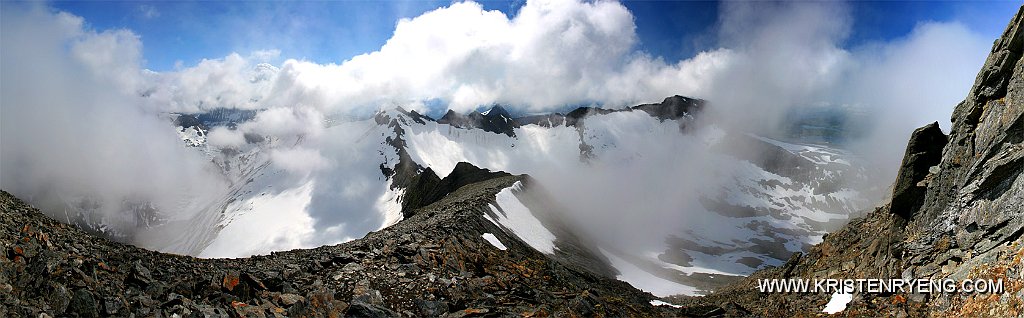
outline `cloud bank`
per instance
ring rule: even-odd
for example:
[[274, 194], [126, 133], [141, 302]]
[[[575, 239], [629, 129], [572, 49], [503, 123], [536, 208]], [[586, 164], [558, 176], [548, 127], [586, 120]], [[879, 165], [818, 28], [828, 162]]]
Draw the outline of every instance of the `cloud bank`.
[[204, 60], [195, 66], [158, 75], [148, 94], [170, 111], [195, 111], [220, 107], [255, 108], [307, 106], [329, 114], [376, 110], [382, 105], [422, 105], [422, 101], [441, 100], [449, 108], [462, 112], [493, 103], [508, 104], [523, 111], [538, 112], [580, 103], [619, 106], [658, 99], [677, 93], [694, 93], [700, 91], [701, 77], [727, 64], [727, 51], [704, 52], [693, 59], [670, 64], [633, 49], [637, 41], [632, 14], [620, 3], [605, 1], [587, 3], [575, 1], [533, 1], [528, 3], [511, 19], [499, 11], [486, 11], [476, 2], [460, 2], [428, 12], [418, 17], [398, 21], [393, 35], [379, 50], [354, 57], [339, 64], [325, 64], [289, 59], [278, 67], [257, 64], [258, 52], [248, 57], [236, 54], [217, 59]]
[[188, 205], [190, 198], [218, 195], [225, 185], [218, 175], [198, 153], [185, 149], [167, 121], [141, 107], [146, 101], [133, 91], [139, 87], [140, 42], [138, 37], [125, 30], [92, 31], [85, 28], [83, 19], [64, 13], [51, 13], [41, 7], [9, 7], [5, 3], [0, 40], [4, 52], [0, 56], [0, 132], [0, 186], [50, 212], [67, 211], [70, 205], [97, 205], [90, 218], [107, 218], [113, 227], [126, 223], [119, 230], [131, 230], [134, 221], [126, 214], [125, 208], [135, 202], [149, 202], [158, 210], [196, 212], [200, 207]]

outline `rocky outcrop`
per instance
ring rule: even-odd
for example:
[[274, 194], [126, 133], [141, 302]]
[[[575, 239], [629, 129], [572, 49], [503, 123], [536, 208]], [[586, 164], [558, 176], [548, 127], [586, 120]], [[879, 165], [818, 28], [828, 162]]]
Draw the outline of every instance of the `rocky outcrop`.
[[474, 111], [466, 115], [462, 115], [450, 110], [441, 118], [437, 120], [438, 123], [451, 125], [460, 128], [474, 128], [499, 134], [504, 134], [515, 138], [514, 128], [519, 127], [519, 123], [501, 106], [495, 105], [485, 113]]
[[510, 175], [500, 171], [494, 172], [476, 167], [466, 162], [459, 162], [451, 173], [441, 180], [431, 168], [424, 169], [405, 190], [402, 200], [402, 208], [403, 216], [407, 218], [414, 214], [415, 210], [437, 201], [454, 192], [463, 186], [478, 182]]
[[630, 109], [644, 111], [652, 116], [662, 120], [677, 119], [696, 114], [702, 110], [705, 104], [704, 100], [690, 98], [678, 95], [674, 95], [665, 99], [661, 104], [644, 104], [632, 107]]
[[566, 125], [566, 118], [564, 114], [558, 113], [552, 113], [550, 114], [532, 115], [520, 117], [515, 119], [518, 124], [522, 126], [529, 125], [536, 125], [544, 127], [553, 127], [557, 126]]
[[202, 132], [209, 131], [209, 127], [206, 126], [205, 123], [198, 119], [195, 115], [187, 114], [179, 114], [174, 119], [174, 125], [187, 129], [187, 128], [198, 127], [198, 131]]
[[565, 122], [567, 126], [574, 126], [578, 127], [581, 126], [586, 117], [597, 115], [602, 115], [611, 113], [616, 112], [616, 110], [593, 107], [579, 107], [569, 112], [565, 116]]
[[557, 113], [514, 117], [500, 106], [496, 105], [484, 113], [474, 111], [466, 115], [459, 114], [451, 109], [436, 122], [443, 124], [448, 124], [460, 128], [474, 128], [515, 137], [514, 128], [526, 125], [537, 125], [548, 127], [563, 125], [576, 127], [582, 126], [586, 117], [625, 111], [643, 111], [660, 120], [668, 120], [691, 119], [696, 115], [701, 112], [706, 102], [702, 100], [677, 95], [666, 98], [662, 103], [645, 104], [619, 109], [608, 109], [596, 107], [579, 107], [565, 114]]
[[929, 173], [930, 167], [937, 165], [941, 158], [942, 150], [947, 143], [947, 137], [941, 130], [937, 122], [917, 129], [912, 134], [894, 185], [890, 208], [891, 212], [905, 219], [910, 219], [923, 203], [926, 187], [922, 182]]

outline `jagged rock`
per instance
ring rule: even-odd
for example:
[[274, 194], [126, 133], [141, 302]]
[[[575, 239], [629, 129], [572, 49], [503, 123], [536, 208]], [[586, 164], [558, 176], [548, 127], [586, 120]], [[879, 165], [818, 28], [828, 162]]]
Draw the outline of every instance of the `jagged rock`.
[[449, 306], [447, 302], [443, 301], [416, 300], [415, 303], [419, 310], [418, 314], [427, 317], [436, 317], [446, 313], [449, 311]]
[[348, 316], [355, 317], [378, 318], [384, 318], [397, 317], [401, 315], [387, 308], [372, 304], [365, 303], [360, 301], [354, 301], [346, 313]]
[[67, 312], [76, 314], [80, 317], [99, 317], [99, 314], [97, 310], [97, 305], [94, 297], [87, 289], [79, 289], [74, 292], [73, 297], [67, 307]]
[[343, 272], [348, 273], [353, 273], [361, 271], [365, 268], [364, 267], [358, 263], [350, 263], [345, 265], [342, 269]]
[[918, 184], [929, 174], [929, 168], [939, 163], [942, 156], [942, 150], [948, 141], [947, 137], [941, 130], [937, 122], [916, 129], [912, 134], [894, 185], [890, 208], [891, 212], [905, 219], [910, 219], [923, 203], [926, 187]]
[[645, 104], [632, 107], [632, 109], [645, 111], [652, 116], [661, 120], [678, 119], [688, 116], [693, 116], [698, 113], [704, 108], [705, 101], [676, 95], [667, 98], [659, 104]]
[[500, 134], [504, 134], [510, 137], [515, 137], [514, 128], [519, 127], [519, 125], [505, 109], [498, 105], [495, 105], [485, 113], [474, 111], [466, 115], [462, 115], [450, 110], [441, 118], [436, 121], [441, 124], [448, 124], [460, 128], [473, 128], [495, 133]]
[[186, 114], [180, 114], [174, 119], [174, 124], [183, 128], [187, 128], [198, 127], [203, 131], [208, 131], [209, 129], [205, 124], [194, 115]]
[[70, 303], [72, 295], [63, 284], [52, 282], [46, 296], [46, 303], [56, 314], [64, 313]]
[[106, 297], [103, 302], [104, 314], [109, 316], [114, 315], [120, 314], [125, 307], [123, 301], [118, 297]]
[[486, 169], [482, 169], [465, 162], [458, 162], [452, 172], [443, 179], [438, 178], [431, 168], [427, 168], [417, 177], [411, 186], [406, 188], [404, 199], [402, 203], [402, 209], [403, 215], [407, 218], [411, 216], [415, 210], [437, 201], [451, 193], [466, 185], [485, 180], [510, 175], [504, 172], [492, 172]]
[[150, 271], [146, 267], [142, 265], [141, 261], [135, 261], [131, 266], [131, 271], [126, 281], [127, 284], [132, 284], [137, 286], [143, 288], [147, 287], [152, 279]]
[[536, 115], [532, 115], [516, 118], [515, 120], [520, 126], [531, 125], [536, 125], [544, 127], [553, 127], [557, 126], [566, 125], [566, 117], [564, 114], [556, 113], [550, 114]]
[[289, 294], [285, 293], [287, 294], [281, 294], [279, 297], [281, 303], [287, 306], [290, 306], [300, 302], [304, 302], [305, 301], [305, 297], [298, 295], [293, 294]]
[[597, 308], [595, 308], [598, 304], [597, 300], [591, 291], [587, 290], [582, 293], [576, 297], [571, 301], [569, 305], [572, 312], [578, 315], [583, 316], [595, 316]]

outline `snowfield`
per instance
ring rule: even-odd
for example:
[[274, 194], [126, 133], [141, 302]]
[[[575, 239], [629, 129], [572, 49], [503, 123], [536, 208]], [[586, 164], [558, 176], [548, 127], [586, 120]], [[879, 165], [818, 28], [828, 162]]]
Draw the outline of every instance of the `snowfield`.
[[484, 214], [485, 218], [501, 228], [506, 229], [536, 250], [546, 254], [553, 254], [556, 247], [554, 243], [556, 236], [541, 223], [515, 196], [514, 192], [522, 191], [522, 182], [516, 182], [513, 186], [504, 189], [496, 195], [496, 203], [490, 206], [492, 214]]

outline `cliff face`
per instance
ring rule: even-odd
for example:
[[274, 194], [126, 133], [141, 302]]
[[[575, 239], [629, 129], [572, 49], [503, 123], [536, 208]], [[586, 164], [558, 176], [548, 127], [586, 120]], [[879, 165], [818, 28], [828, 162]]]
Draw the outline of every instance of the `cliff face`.
[[1001, 243], [1016, 240], [1024, 228], [1024, 202], [1021, 198], [1021, 187], [1018, 176], [1024, 169], [1024, 154], [1022, 142], [1024, 138], [1024, 63], [1021, 58], [1024, 47], [1024, 18], [1018, 11], [1001, 38], [997, 40], [970, 93], [954, 110], [949, 145], [942, 150], [942, 159], [927, 186], [927, 191], [917, 217], [910, 220], [910, 228], [923, 234], [921, 238], [914, 240], [908, 247], [918, 249], [949, 236], [961, 248], [973, 248], [978, 253], [983, 253]]
[[988, 58], [968, 96], [953, 110], [951, 135], [946, 136], [933, 124], [920, 128], [912, 135], [894, 187], [893, 199], [861, 219], [854, 220], [842, 229], [830, 234], [807, 254], [793, 256], [784, 266], [760, 271], [743, 281], [707, 297], [676, 299], [690, 308], [745, 308], [755, 314], [770, 316], [812, 315], [821, 312], [831, 296], [826, 294], [765, 294], [757, 292], [756, 281], [763, 278], [827, 278], [846, 279], [869, 278], [940, 279], [1003, 279], [1005, 290], [1003, 294], [856, 294], [842, 315], [895, 316], [980, 316], [1008, 317], [1024, 315], [1024, 239], [1024, 178], [1019, 177], [1024, 169], [1024, 14], [1023, 6], [1014, 17], [1000, 39], [996, 40]]

